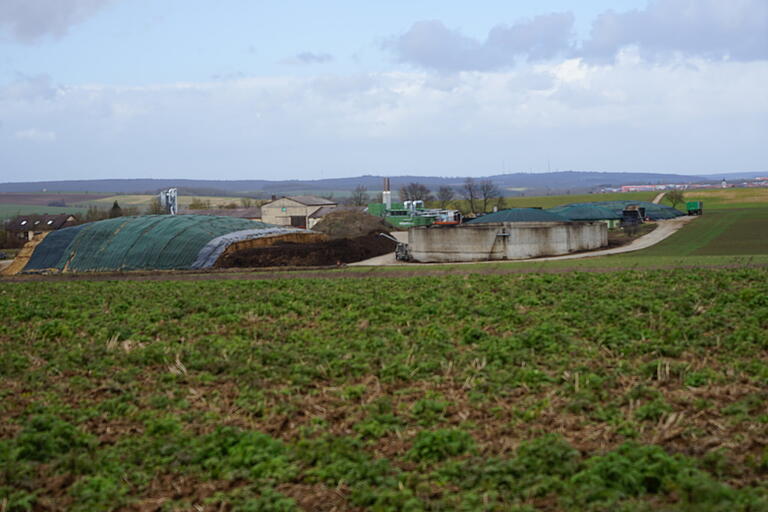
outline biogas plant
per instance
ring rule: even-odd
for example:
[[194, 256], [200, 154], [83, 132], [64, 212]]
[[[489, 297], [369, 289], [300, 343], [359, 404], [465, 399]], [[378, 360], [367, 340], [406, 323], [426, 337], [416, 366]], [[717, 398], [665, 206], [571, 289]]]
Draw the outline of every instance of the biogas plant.
[[603, 248], [608, 245], [608, 228], [642, 223], [646, 220], [663, 220], [685, 215], [673, 208], [647, 202], [619, 201], [569, 204], [546, 210], [539, 208], [511, 208], [469, 219], [463, 219], [458, 211], [424, 208], [422, 200], [392, 203], [388, 180], [384, 180], [383, 204], [369, 204], [368, 211], [384, 218], [392, 225], [408, 229], [407, 243], [398, 244], [397, 260], [424, 263], [517, 260], [560, 255]]
[[419, 262], [454, 262], [525, 259], [566, 254], [574, 252], [598, 249], [608, 245], [608, 228], [606, 223], [599, 221], [571, 221], [546, 211], [530, 208], [522, 208], [501, 211], [472, 220], [464, 224], [453, 227], [426, 227], [410, 228], [408, 236], [408, 244], [404, 259]]
[[[425, 208], [423, 201], [413, 200], [395, 204], [392, 200], [387, 179], [381, 203], [370, 204], [366, 207], [338, 207], [335, 203], [310, 196], [284, 197], [265, 204], [253, 218], [232, 218], [218, 214], [177, 214], [174, 188], [160, 196], [169, 214], [120, 217], [42, 232], [29, 228], [30, 240], [3, 274], [35, 273], [154, 271], [186, 271], [233, 267], [310, 266], [323, 267], [356, 264], [396, 264], [396, 260], [418, 263], [441, 263], [532, 259], [600, 249], [609, 245], [609, 228], [630, 228], [645, 221], [664, 220], [686, 215], [676, 209], [653, 203], [634, 201], [618, 201], [569, 204], [548, 209], [534, 208], [511, 208], [467, 219], [457, 210]], [[689, 213], [701, 214], [699, 203], [689, 207]], [[387, 254], [387, 261], [373, 263], [373, 259]]]

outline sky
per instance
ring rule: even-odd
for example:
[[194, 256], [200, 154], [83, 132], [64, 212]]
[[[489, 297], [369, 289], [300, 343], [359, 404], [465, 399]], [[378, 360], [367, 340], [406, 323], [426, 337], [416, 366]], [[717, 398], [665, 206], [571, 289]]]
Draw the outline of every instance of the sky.
[[304, 179], [375, 175], [485, 176], [500, 173], [560, 170], [673, 172], [687, 175], [768, 170], [768, 0], [670, 0], [512, 1], [392, 0], [385, 2], [285, 0], [0, 0], [0, 182], [111, 178]]

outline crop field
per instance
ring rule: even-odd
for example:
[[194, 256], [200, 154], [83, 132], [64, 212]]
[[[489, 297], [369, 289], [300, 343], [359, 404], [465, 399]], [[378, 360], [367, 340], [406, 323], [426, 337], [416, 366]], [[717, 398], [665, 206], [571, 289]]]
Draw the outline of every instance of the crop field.
[[61, 202], [67, 204], [99, 199], [105, 197], [105, 195], [80, 193], [0, 193], [0, 204], [29, 205], [45, 206], [52, 202]]
[[[768, 187], [764, 188], [740, 188], [689, 190], [684, 192], [685, 200], [700, 200], [704, 202], [705, 213], [713, 209], [742, 208], [765, 208], [768, 203]], [[625, 200], [652, 201], [658, 193], [654, 191], [645, 192], [610, 193], [539, 196], [505, 197], [505, 207], [536, 207], [549, 208], [566, 204], [586, 202]], [[469, 208], [468, 201], [458, 199], [452, 202], [453, 207], [465, 210]], [[664, 198], [661, 203], [671, 207], [671, 203]], [[679, 204], [675, 206], [683, 212], [686, 206]]]
[[[103, 195], [80, 193], [76, 194], [66, 193], [40, 193], [36, 194], [8, 193], [0, 193], [0, 220], [12, 218], [18, 215], [35, 214], [54, 214], [63, 213], [80, 214], [85, 213], [86, 208], [78, 205], [84, 201], [97, 200], [104, 197]], [[48, 206], [51, 202], [67, 204], [67, 206]]]
[[[9, 219], [18, 215], [69, 213], [84, 215], [90, 205], [105, 209], [109, 209], [116, 200], [121, 207], [136, 207], [143, 211], [149, 207], [151, 203], [157, 196], [151, 195], [118, 195], [112, 196], [81, 194], [0, 194], [0, 220]], [[181, 195], [179, 199], [179, 207], [186, 208], [195, 199], [206, 201], [210, 201], [212, 208], [233, 203], [239, 206], [241, 205], [241, 199], [237, 197], [211, 196], [191, 196]], [[46, 206], [50, 201], [63, 201], [68, 205], [64, 207]]]
[[579, 194], [564, 195], [515, 197], [506, 198], [506, 207], [536, 207], [549, 208], [566, 204], [587, 202], [625, 200], [650, 201], [658, 194], [655, 192], [630, 192], [626, 193]]
[[[768, 187], [763, 188], [739, 188], [696, 190], [684, 191], [685, 200], [700, 200], [704, 202], [704, 207], [705, 213], [709, 210], [713, 209], [730, 208], [737, 207], [741, 208], [752, 207], [765, 208], [768, 203]], [[667, 201], [663, 204], [669, 204]]]
[[4, 510], [374, 510], [378, 511], [463, 510], [601, 510], [762, 511], [768, 504], [768, 268], [745, 268], [516, 275], [471, 275], [382, 279], [280, 279], [265, 281], [166, 282], [0, 282], [0, 506]]
[[[152, 201], [158, 197], [155, 195], [117, 195], [96, 200], [86, 203], [106, 208], [111, 207], [114, 201], [118, 201], [121, 206], [133, 206], [141, 208], [145, 208], [149, 206]], [[185, 208], [194, 200], [210, 201], [212, 208], [233, 203], [240, 205], [241, 198], [237, 197], [219, 196], [204, 196], [178, 195], [179, 208]]]
[[642, 251], [643, 255], [651, 257], [678, 255], [682, 256], [697, 255], [768, 255], [768, 205], [763, 207], [710, 210], [687, 226], [659, 244]]
[[[532, 196], [510, 197], [505, 197], [505, 207], [510, 208], [531, 207], [550, 208], [566, 204], [586, 202], [623, 200], [652, 201], [656, 196], [658, 192], [629, 192], [627, 193], [578, 194], [553, 195], [549, 196]], [[469, 210], [469, 201], [461, 199], [457, 199], [451, 202], [451, 207], [467, 211]], [[434, 202], [430, 205], [437, 207], [438, 203]], [[489, 202], [489, 208], [494, 205]]]
[[18, 215], [49, 214], [69, 213], [70, 214], [84, 214], [88, 209], [74, 206], [60, 207], [18, 204], [0, 204], [0, 221], [13, 218]]

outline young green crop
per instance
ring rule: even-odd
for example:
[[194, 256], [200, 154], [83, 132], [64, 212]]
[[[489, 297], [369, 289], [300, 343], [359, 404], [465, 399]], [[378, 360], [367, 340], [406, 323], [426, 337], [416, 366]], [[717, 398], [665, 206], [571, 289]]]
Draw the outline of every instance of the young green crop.
[[83, 510], [160, 506], [170, 509], [294, 510], [320, 508], [375, 510], [761, 510], [768, 507], [765, 482], [768, 454], [760, 442], [768, 436], [768, 420], [764, 411], [768, 373], [768, 269], [744, 268], [559, 274], [423, 276], [385, 282], [376, 278], [192, 282], [56, 282], [0, 283], [0, 501], [7, 511], [48, 507]]

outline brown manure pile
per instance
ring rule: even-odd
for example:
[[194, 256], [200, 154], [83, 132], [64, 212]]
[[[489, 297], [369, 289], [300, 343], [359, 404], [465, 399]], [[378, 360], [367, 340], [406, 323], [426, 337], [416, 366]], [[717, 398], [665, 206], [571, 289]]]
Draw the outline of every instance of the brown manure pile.
[[327, 266], [360, 261], [393, 252], [396, 246], [395, 242], [377, 233], [372, 233], [364, 236], [349, 238], [334, 239], [324, 242], [302, 244], [298, 243], [282, 242], [270, 246], [264, 247], [240, 250], [224, 256], [217, 262], [216, 267], [228, 268], [235, 267], [244, 268], [282, 266]]
[[339, 208], [325, 216], [321, 221], [312, 228], [312, 230], [327, 234], [331, 239], [356, 238], [372, 234], [387, 233], [391, 232], [391, 227], [385, 222], [383, 218], [370, 215], [355, 208]]

